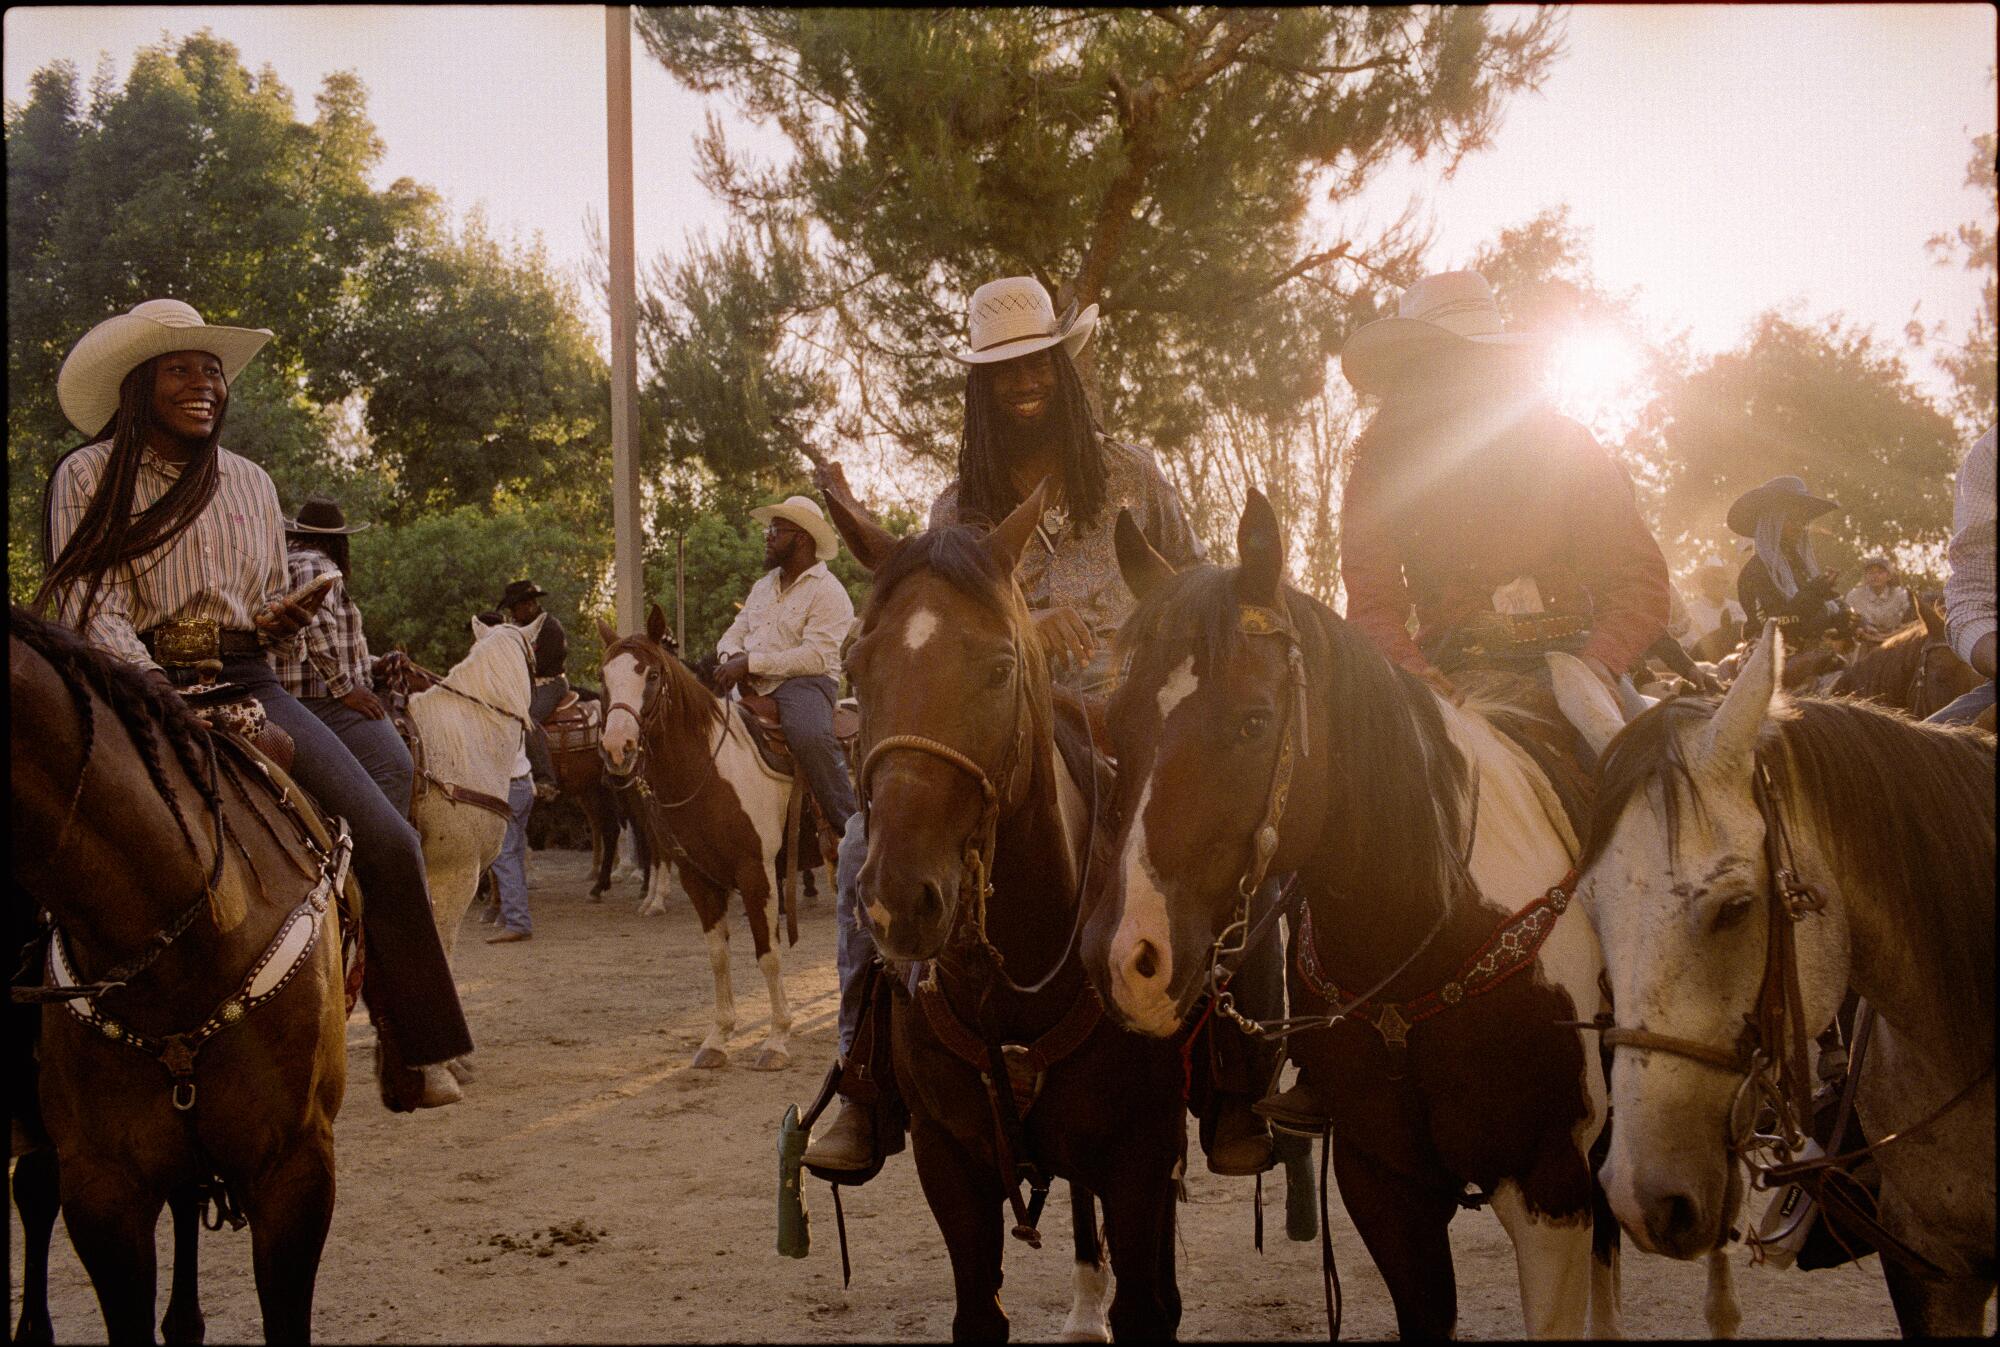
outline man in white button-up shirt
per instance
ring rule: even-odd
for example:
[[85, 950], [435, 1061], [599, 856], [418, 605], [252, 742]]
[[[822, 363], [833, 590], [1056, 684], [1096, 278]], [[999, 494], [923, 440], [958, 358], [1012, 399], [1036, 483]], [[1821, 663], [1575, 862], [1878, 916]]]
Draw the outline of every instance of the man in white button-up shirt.
[[1950, 575], [1944, 588], [1950, 646], [1986, 681], [1929, 718], [1935, 722], [1968, 723], [1995, 704], [1995, 473], [1996, 429], [1991, 427], [1974, 443], [1957, 475], [1953, 534], [1949, 546]]
[[780, 504], [752, 510], [752, 517], [765, 524], [765, 574], [754, 585], [738, 616], [718, 642], [717, 686], [725, 695], [739, 683], [776, 699], [788, 744], [828, 824], [840, 835], [856, 807], [847, 767], [833, 732], [832, 716], [841, 674], [840, 649], [856, 617], [850, 597], [825, 563], [838, 553], [839, 539], [815, 501], [795, 495]]

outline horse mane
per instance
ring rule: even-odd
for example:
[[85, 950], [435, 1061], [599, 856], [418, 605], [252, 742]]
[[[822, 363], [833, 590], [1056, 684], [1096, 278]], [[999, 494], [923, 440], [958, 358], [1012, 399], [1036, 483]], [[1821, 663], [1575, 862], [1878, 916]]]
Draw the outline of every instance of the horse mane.
[[87, 756], [96, 728], [89, 698], [92, 692], [109, 706], [130, 738], [158, 795], [168, 806], [191, 848], [195, 847], [191, 829], [180, 807], [175, 787], [166, 778], [161, 753], [162, 746], [172, 752], [207, 807], [218, 808], [219, 784], [212, 788], [207, 775], [212, 750], [209, 728], [189, 711], [179, 693], [159, 687], [139, 667], [101, 651], [66, 626], [42, 619], [20, 605], [10, 605], [10, 633], [49, 662], [66, 684], [76, 708]]
[[1848, 694], [1889, 704], [1900, 704], [1904, 693], [1909, 689], [1920, 666], [1928, 632], [1920, 618], [1907, 624], [1883, 640], [1880, 645], [1842, 672], [1831, 688], [1834, 694]]
[[[1474, 889], [1466, 867], [1473, 805], [1470, 776], [1464, 755], [1451, 740], [1439, 702], [1423, 682], [1382, 655], [1370, 640], [1317, 600], [1286, 585], [1281, 597], [1320, 690], [1321, 708], [1333, 742], [1314, 751], [1326, 754], [1335, 796], [1325, 829], [1338, 854], [1346, 886], [1354, 892], [1408, 893], [1414, 876], [1433, 876], [1429, 889], [1448, 905]], [[1144, 599], [1117, 638], [1126, 658], [1157, 677], [1191, 652], [1198, 677], [1225, 665], [1242, 640], [1235, 569], [1206, 564], [1177, 573]]]
[[[1990, 1053], [1995, 997], [1993, 747], [1973, 731], [1922, 724], [1874, 704], [1844, 699], [1792, 698], [1788, 716], [1772, 722], [1759, 754], [1780, 797], [1799, 802], [1816, 816], [1832, 868], [1871, 892], [1888, 909], [1893, 925], [1940, 963], [1935, 981], [1972, 1001], [1965, 1022]], [[1683, 796], [1699, 812], [1703, 802], [1685, 752], [1687, 733], [1712, 717], [1719, 702], [1710, 698], [1677, 698], [1653, 708], [1627, 725], [1607, 749], [1582, 870], [1599, 858], [1628, 803], [1653, 783], [1660, 784], [1669, 848], [1676, 846]], [[1881, 807], [1890, 790], [1899, 807]]]
[[498, 762], [502, 783], [511, 771], [519, 726], [493, 715], [454, 694], [453, 688], [499, 707], [520, 706], [524, 717], [532, 690], [528, 661], [533, 654], [521, 627], [500, 626], [475, 641], [465, 656], [445, 675], [445, 681], [412, 696], [409, 705], [424, 741], [429, 769], [448, 779]]

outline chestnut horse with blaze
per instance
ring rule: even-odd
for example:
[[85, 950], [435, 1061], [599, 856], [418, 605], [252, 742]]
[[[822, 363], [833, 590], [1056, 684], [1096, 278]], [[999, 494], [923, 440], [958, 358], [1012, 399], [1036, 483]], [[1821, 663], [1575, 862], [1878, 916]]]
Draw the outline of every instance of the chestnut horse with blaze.
[[[1081, 708], [1052, 698], [1046, 654], [1012, 574], [1041, 509], [1040, 490], [988, 535], [954, 525], [898, 540], [830, 494], [832, 521], [875, 582], [847, 663], [861, 711], [859, 795], [867, 822], [868, 853], [857, 880], [857, 909], [890, 965], [890, 1045], [894, 1079], [910, 1112], [913, 1155], [924, 1194], [949, 1250], [956, 1294], [955, 1339], [1004, 1340], [1009, 1324], [998, 1297], [1008, 1227], [1035, 1244], [1034, 1211], [1019, 1195], [1024, 1178], [1041, 1195], [1054, 1175], [1102, 1201], [1115, 1289], [1108, 1326], [1120, 1342], [1174, 1337], [1182, 1308], [1175, 1275], [1176, 1170], [1185, 1157], [1184, 1074], [1178, 1045], [1128, 1031], [1104, 1016], [1079, 956], [1081, 889], [1110, 837], [1111, 767], [1093, 748]], [[1102, 1287], [1093, 1223], [1079, 1219], [1078, 1293]]]

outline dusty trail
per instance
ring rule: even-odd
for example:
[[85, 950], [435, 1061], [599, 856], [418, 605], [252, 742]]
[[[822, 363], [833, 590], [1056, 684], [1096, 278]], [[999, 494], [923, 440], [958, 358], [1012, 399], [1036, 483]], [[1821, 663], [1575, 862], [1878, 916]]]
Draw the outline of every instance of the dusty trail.
[[[663, 918], [636, 917], [637, 883], [624, 880], [601, 906], [585, 903], [587, 855], [555, 850], [532, 853], [533, 941], [492, 947], [470, 914], [456, 957], [480, 1072], [464, 1105], [408, 1117], [382, 1110], [369, 1077], [371, 1031], [359, 1014], [349, 1028], [351, 1086], [337, 1125], [340, 1196], [317, 1290], [316, 1335], [329, 1342], [549, 1342], [938, 1340], [950, 1335], [950, 1272], [906, 1152], [846, 1202], [856, 1273], [843, 1293], [828, 1189], [808, 1183], [814, 1250], [805, 1262], [775, 1254], [775, 1127], [787, 1102], [809, 1100], [833, 1051], [835, 994], [831, 889], [802, 915], [800, 944], [785, 955], [795, 1013], [792, 1068], [779, 1074], [743, 1067], [768, 1008], [740, 916], [731, 942], [740, 1020], [730, 1068], [696, 1072], [687, 1063], [710, 1023], [710, 978], [700, 929], [683, 899]], [[1196, 1160], [1182, 1217], [1183, 1336], [1195, 1340], [1323, 1338], [1317, 1246], [1283, 1239], [1282, 1177], [1269, 1175], [1266, 1253], [1251, 1246], [1251, 1181], [1211, 1177]], [[1876, 1258], [1813, 1275], [1738, 1267], [1746, 1337], [1879, 1337], [1896, 1331]], [[1512, 1254], [1496, 1220], [1480, 1211], [1454, 1222], [1462, 1337], [1521, 1336]], [[1703, 1269], [1630, 1252], [1624, 1263], [1624, 1323], [1634, 1337], [1702, 1337]], [[202, 1236], [209, 1343], [254, 1342], [260, 1337], [247, 1232]], [[1034, 1251], [1010, 1247], [1005, 1301], [1018, 1340], [1048, 1340], [1068, 1308], [1067, 1234]], [[1389, 1299], [1335, 1198], [1334, 1233], [1346, 1294], [1345, 1336], [1364, 1340], [1394, 1333]], [[58, 1341], [104, 1341], [94, 1296], [59, 1225], [50, 1280]], [[160, 1223], [161, 1311], [172, 1244]], [[10, 1235], [18, 1316], [19, 1224]]]

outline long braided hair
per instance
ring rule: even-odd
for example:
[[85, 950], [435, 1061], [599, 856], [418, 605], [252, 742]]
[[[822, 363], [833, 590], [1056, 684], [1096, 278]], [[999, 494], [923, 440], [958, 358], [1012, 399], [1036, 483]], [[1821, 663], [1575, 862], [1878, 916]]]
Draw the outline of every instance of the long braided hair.
[[[207, 508], [219, 485], [218, 445], [230, 400], [225, 389], [214, 425], [164, 494], [135, 516], [133, 512], [138, 474], [150, 434], [158, 425], [153, 406], [157, 357], [133, 368], [121, 382], [119, 407], [99, 434], [65, 452], [52, 470], [44, 489], [41, 544], [45, 575], [35, 599], [36, 611], [46, 613], [51, 602], [72, 586], [82, 585], [81, 601], [72, 621], [77, 630], [85, 629], [98, 600], [106, 574], [172, 541]], [[112, 448], [95, 491], [78, 524], [59, 555], [53, 555], [52, 489], [63, 462], [80, 449], [110, 439]]]
[[993, 365], [974, 365], [968, 370], [965, 396], [966, 412], [958, 465], [958, 515], [962, 522], [992, 525], [1005, 518], [1020, 503], [1023, 493], [1016, 487], [1008, 466], [1020, 441], [1028, 435], [1051, 437], [1060, 444], [1066, 503], [1076, 521], [1085, 525], [1093, 521], [1106, 500], [1106, 466], [1097, 439], [1100, 432], [1074, 363], [1060, 342], [1048, 350], [1057, 376], [1051, 405], [1039, 426], [1024, 433], [998, 404]]

